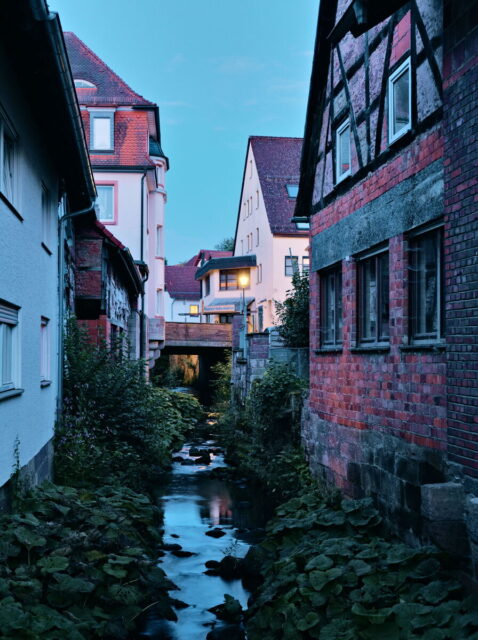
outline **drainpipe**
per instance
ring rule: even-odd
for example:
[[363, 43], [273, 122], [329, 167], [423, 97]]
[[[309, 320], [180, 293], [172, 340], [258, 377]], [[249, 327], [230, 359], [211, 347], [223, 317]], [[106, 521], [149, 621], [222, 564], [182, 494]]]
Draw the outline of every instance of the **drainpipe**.
[[[145, 291], [144, 284], [147, 280], [147, 276], [143, 281], [143, 291], [141, 295], [141, 304], [140, 327], [140, 359], [144, 359], [146, 354], [146, 348], [145, 339], [146, 335], [145, 318]], [[144, 182], [147, 174], [145, 170], [141, 179], [141, 204], [140, 227], [140, 258], [141, 262], [144, 262]]]
[[64, 287], [65, 265], [65, 223], [72, 218], [91, 212], [95, 204], [95, 199], [92, 199], [89, 206], [83, 209], [65, 214], [58, 219], [58, 276], [59, 280], [58, 285], [59, 309], [58, 332], [58, 385], [57, 408], [57, 419], [61, 414], [63, 406], [64, 348], [64, 324], [65, 320], [64, 307]]

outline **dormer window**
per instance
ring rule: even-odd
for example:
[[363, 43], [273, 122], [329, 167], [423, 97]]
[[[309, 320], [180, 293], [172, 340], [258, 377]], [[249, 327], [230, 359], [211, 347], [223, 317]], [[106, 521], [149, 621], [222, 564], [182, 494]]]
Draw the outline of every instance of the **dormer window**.
[[410, 59], [408, 59], [389, 76], [388, 89], [389, 123], [389, 142], [392, 143], [406, 133], [411, 127], [411, 114], [410, 67]]
[[114, 147], [114, 111], [98, 110], [99, 111], [90, 110], [90, 151], [113, 151]]
[[341, 181], [345, 178], [350, 175], [351, 171], [350, 148], [350, 122], [348, 119], [336, 130], [336, 179], [337, 183]]
[[287, 184], [286, 186], [289, 199], [290, 198], [297, 198], [299, 188], [299, 184]]
[[77, 88], [96, 88], [94, 84], [86, 80], [82, 79], [75, 79], [74, 82], [74, 86]]

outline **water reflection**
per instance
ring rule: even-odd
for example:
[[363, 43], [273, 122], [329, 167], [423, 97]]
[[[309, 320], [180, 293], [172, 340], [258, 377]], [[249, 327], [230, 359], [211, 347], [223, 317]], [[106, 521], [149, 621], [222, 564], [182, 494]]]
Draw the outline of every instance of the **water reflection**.
[[[251, 542], [257, 540], [258, 530], [264, 523], [264, 509], [252, 503], [245, 487], [238, 488], [210, 475], [212, 469], [225, 466], [222, 455], [211, 453], [211, 465], [183, 465], [179, 462], [174, 463], [171, 479], [162, 496], [164, 512], [164, 542], [180, 544], [184, 550], [194, 553], [190, 557], [178, 558], [169, 552], [159, 561], [169, 578], [181, 589], [171, 595], [191, 605], [187, 608], [178, 610], [178, 623], [170, 623], [151, 620], [141, 637], [177, 640], [204, 640], [209, 632], [217, 623], [215, 616], [207, 610], [223, 601], [225, 592], [232, 595], [245, 607], [249, 595], [239, 580], [225, 580], [219, 577], [205, 575], [205, 562], [209, 560], [220, 561], [228, 552], [241, 558], [246, 554]], [[225, 533], [220, 539], [207, 536], [206, 531], [218, 526]], [[189, 460], [189, 448], [193, 445], [186, 444], [178, 454]], [[212, 440], [195, 446], [202, 448], [215, 447]]]

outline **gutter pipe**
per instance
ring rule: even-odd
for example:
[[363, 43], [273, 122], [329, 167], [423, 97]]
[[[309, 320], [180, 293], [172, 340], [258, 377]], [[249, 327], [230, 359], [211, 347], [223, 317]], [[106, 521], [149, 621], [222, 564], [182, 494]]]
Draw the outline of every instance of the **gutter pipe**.
[[[144, 359], [146, 351], [145, 336], [146, 338], [145, 315], [145, 299], [144, 284], [148, 278], [147, 275], [143, 282], [143, 290], [141, 294], [140, 332], [140, 359]], [[140, 228], [140, 258], [141, 262], [144, 262], [144, 184], [147, 173], [146, 169], [141, 178], [141, 205]]]

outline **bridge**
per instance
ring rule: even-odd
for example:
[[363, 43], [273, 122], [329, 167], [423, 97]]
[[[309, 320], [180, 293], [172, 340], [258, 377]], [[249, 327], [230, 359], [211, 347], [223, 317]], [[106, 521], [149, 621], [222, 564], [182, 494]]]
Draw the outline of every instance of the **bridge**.
[[211, 381], [213, 377], [211, 367], [219, 362], [224, 361], [225, 350], [232, 348], [232, 324], [187, 323], [183, 322], [165, 322], [165, 338], [164, 345], [161, 351], [161, 358], [176, 355], [197, 355], [198, 359], [199, 369], [197, 385], [201, 401], [207, 405], [211, 399]]

